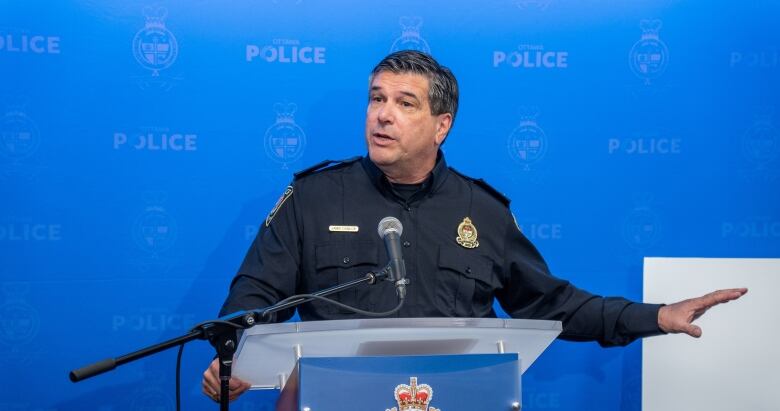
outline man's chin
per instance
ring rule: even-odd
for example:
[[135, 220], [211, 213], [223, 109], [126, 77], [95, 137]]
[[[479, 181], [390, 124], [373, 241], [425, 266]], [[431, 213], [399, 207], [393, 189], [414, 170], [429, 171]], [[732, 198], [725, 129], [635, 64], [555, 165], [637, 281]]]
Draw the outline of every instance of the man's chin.
[[372, 162], [377, 165], [380, 166], [392, 165], [396, 161], [390, 153], [383, 152], [382, 148], [369, 148], [369, 157]]

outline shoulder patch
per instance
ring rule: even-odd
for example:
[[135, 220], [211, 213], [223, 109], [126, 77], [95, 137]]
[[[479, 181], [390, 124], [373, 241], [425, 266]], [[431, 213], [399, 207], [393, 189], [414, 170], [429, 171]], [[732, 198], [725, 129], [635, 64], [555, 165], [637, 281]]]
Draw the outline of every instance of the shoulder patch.
[[270, 212], [265, 221], [265, 226], [268, 227], [274, 217], [278, 212], [287, 199], [292, 196], [293, 192], [293, 186], [287, 186], [285, 190], [278, 200], [273, 208]]
[[472, 182], [486, 191], [503, 204], [508, 207], [511, 201], [502, 193], [490, 185], [483, 179], [479, 178], [479, 179], [467, 176], [468, 175], [463, 174], [451, 167], [449, 167], [450, 170], [459, 176], [463, 178]]
[[294, 173], [294, 179], [296, 180], [309, 175], [317, 173], [323, 171], [333, 169], [353, 163], [361, 159], [361, 156], [354, 157], [342, 160], [325, 160], [314, 165], [310, 167]]

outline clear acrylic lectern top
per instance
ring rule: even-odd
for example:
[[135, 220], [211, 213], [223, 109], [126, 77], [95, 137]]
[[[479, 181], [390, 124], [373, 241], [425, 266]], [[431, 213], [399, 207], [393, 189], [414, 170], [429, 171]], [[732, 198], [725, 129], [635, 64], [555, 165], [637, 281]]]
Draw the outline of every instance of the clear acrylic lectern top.
[[392, 318], [388, 319], [368, 319], [297, 322], [257, 325], [243, 332], [235, 358], [233, 375], [251, 383], [253, 389], [278, 389], [284, 386], [286, 380], [294, 369], [297, 359], [301, 357], [334, 357], [416, 355], [518, 353], [521, 359], [521, 372], [525, 372], [528, 368], [559, 334], [562, 330], [561, 323], [556, 321], [487, 318], [483, 319], [460, 318]]

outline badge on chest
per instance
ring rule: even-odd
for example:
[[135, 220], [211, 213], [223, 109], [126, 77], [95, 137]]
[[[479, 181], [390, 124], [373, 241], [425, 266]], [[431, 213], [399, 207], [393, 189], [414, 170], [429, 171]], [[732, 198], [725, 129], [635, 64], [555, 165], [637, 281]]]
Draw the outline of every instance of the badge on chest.
[[458, 225], [457, 230], [458, 235], [456, 239], [457, 243], [466, 248], [471, 249], [475, 248], [479, 246], [478, 237], [478, 233], [476, 228], [469, 217], [465, 217], [463, 221]]

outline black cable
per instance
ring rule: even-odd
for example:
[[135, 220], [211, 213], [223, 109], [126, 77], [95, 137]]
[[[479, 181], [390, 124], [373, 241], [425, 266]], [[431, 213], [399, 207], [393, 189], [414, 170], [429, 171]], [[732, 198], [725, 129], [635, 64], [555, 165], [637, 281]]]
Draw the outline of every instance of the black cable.
[[230, 326], [237, 329], [241, 329], [245, 328], [239, 325], [238, 325], [231, 322], [218, 320], [208, 320], [210, 321], [205, 321], [197, 324], [193, 327], [192, 327], [191, 331], [193, 331], [201, 328], [205, 325], [216, 324], [220, 324]]
[[[329, 303], [358, 314], [370, 317], [383, 317], [391, 315], [399, 311], [404, 303], [404, 299], [399, 297], [399, 302], [396, 307], [389, 311], [376, 313], [377, 312], [364, 311], [325, 297], [312, 294], [297, 294], [281, 300], [278, 304], [282, 304], [295, 299], [314, 299]], [[266, 311], [262, 311], [262, 315], [266, 317]]]
[[176, 402], [176, 411], [180, 411], [181, 407], [180, 388], [180, 381], [181, 363], [184, 346], [184, 344], [181, 344], [178, 351], [176, 365], [175, 390], [176, 390], [175, 394]]

